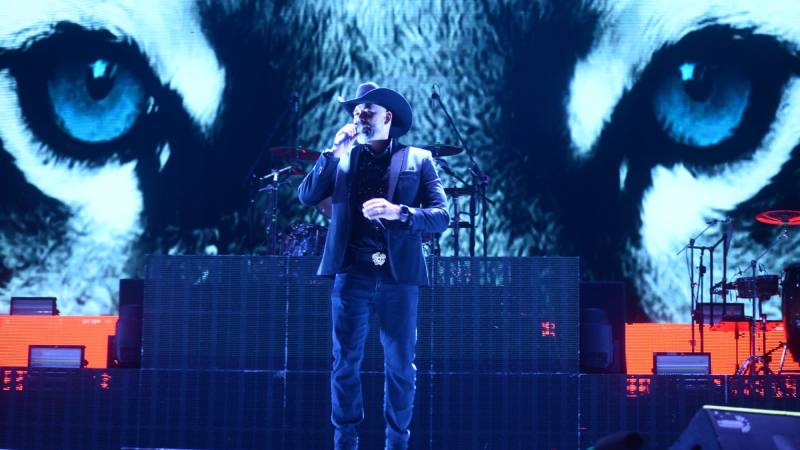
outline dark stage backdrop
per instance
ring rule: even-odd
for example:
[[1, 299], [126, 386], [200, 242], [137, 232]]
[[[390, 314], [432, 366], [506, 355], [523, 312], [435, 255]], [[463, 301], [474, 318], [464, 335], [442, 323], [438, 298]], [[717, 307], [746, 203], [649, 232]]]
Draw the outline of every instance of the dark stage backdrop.
[[[254, 216], [250, 216], [248, 174], [262, 174], [288, 163], [265, 152], [267, 147], [297, 143], [318, 150], [330, 145], [334, 132], [349, 119], [336, 103], [336, 96], [351, 96], [359, 82], [372, 80], [406, 94], [414, 109], [414, 126], [403, 142], [458, 144], [441, 111], [429, 98], [434, 84], [479, 164], [490, 177], [489, 196], [496, 204], [488, 213], [489, 256], [579, 255], [584, 280], [625, 280], [632, 319], [688, 320], [689, 288], [687, 260], [676, 252], [711, 219], [735, 218], [730, 277], [773, 240], [778, 230], [752, 221], [760, 210], [800, 208], [797, 143], [800, 138], [800, 84], [798, 80], [799, 11], [794, 1], [549, 1], [477, 0], [461, 2], [250, 1], [52, 0], [19, 4], [5, 10], [0, 21], [0, 302], [4, 307], [11, 295], [56, 295], [64, 314], [107, 314], [116, 312], [118, 278], [141, 275], [143, 254], [244, 254], [263, 252], [265, 194], [255, 196]], [[325, 218], [295, 201], [296, 178], [280, 192], [282, 230], [299, 223], [325, 224]], [[766, 273], [776, 273], [799, 256], [794, 235], [762, 260]], [[468, 158], [463, 154], [446, 159], [463, 176], [467, 176]], [[720, 238], [722, 229], [714, 225], [700, 241], [710, 243]], [[452, 237], [447, 232], [442, 239], [444, 254], [453, 254]], [[773, 319], [780, 315], [775, 300], [765, 306]], [[297, 113], [286, 115], [293, 94], [297, 93]]]

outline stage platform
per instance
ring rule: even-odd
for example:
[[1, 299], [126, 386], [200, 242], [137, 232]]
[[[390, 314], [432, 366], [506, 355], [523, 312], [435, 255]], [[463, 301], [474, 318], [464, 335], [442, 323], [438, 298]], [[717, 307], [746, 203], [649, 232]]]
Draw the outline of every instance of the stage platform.
[[[149, 258], [146, 267], [141, 369], [48, 369], [4, 368], [0, 396], [0, 448], [106, 449], [131, 448], [215, 449], [328, 449], [331, 445], [329, 382], [330, 352], [329, 279], [314, 276], [318, 258], [222, 256], [160, 256]], [[432, 285], [421, 290], [418, 324], [417, 366], [418, 374], [411, 449], [586, 449], [599, 438], [623, 429], [643, 433], [647, 448], [660, 449], [671, 445], [701, 405], [711, 404], [798, 411], [797, 377], [676, 376], [584, 374], [578, 372], [578, 258], [444, 258], [430, 261]], [[373, 330], [368, 340], [363, 368], [366, 414], [361, 430], [363, 449], [382, 448], [382, 353]], [[106, 323], [91, 324], [99, 334]]]
[[[329, 423], [328, 374], [324, 372], [132, 369], [37, 370], [4, 368], [0, 401], [0, 448], [99, 449], [146, 448], [205, 449], [331, 449], [332, 431]], [[601, 437], [620, 430], [637, 430], [645, 437], [647, 449], [668, 449], [701, 406], [711, 404], [797, 411], [800, 407], [797, 395], [798, 378], [785, 376], [752, 379], [728, 376], [685, 377], [665, 376], [458, 373], [454, 374], [420, 374], [412, 430], [411, 448], [432, 450], [537, 449], [585, 449]], [[382, 373], [364, 373], [366, 418], [360, 430], [364, 449], [382, 449]]]

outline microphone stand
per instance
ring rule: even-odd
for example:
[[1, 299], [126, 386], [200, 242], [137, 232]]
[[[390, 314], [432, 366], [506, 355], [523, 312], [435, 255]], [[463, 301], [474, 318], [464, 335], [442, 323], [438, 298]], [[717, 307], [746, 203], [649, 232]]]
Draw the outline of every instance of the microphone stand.
[[[696, 322], [695, 313], [697, 300], [694, 287], [695, 287], [694, 276], [694, 251], [697, 247], [695, 244], [697, 240], [711, 228], [715, 223], [710, 223], [696, 236], [690, 239], [688, 244], [683, 247], [677, 254], [678, 256], [689, 248], [691, 261], [690, 264], [690, 292], [691, 308], [690, 312], [691, 320], [691, 338], [690, 342], [691, 348], [691, 352], [695, 353], [695, 347], [696, 343], [695, 336], [695, 328]], [[701, 267], [702, 265], [702, 249], [701, 251]], [[700, 271], [702, 276], [704, 268]]]
[[[470, 162], [470, 166], [469, 170], [473, 180], [473, 186], [474, 192], [470, 199], [470, 216], [472, 223], [472, 227], [470, 230], [470, 256], [474, 258], [475, 250], [475, 219], [476, 195], [480, 198], [481, 204], [482, 227], [483, 239], [483, 256], [486, 257], [488, 248], [488, 235], [486, 208], [487, 202], [493, 206], [495, 202], [487, 198], [485, 194], [489, 181], [489, 177], [482, 171], [473, 156], [473, 152], [461, 135], [451, 116], [442, 101], [440, 96], [436, 91], [436, 85], [434, 85], [431, 97], [432, 100], [436, 101], [444, 113], [449, 125], [456, 135], [462, 147], [464, 148]], [[454, 220], [459, 221], [458, 216]]]

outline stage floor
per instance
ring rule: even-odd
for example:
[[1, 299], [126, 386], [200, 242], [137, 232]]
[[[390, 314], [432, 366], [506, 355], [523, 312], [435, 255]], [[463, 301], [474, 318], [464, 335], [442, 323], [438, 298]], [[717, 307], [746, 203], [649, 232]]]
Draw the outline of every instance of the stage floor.
[[[244, 448], [261, 449], [330, 449], [332, 430], [329, 424], [328, 372], [201, 370], [109, 369], [56, 370], [4, 368], [0, 401], [0, 448], [104, 449], [137, 448], [218, 449]], [[797, 377], [746, 378], [727, 376], [684, 377], [680, 376], [465, 373], [423, 373], [419, 375], [411, 449], [585, 449], [601, 437], [620, 430], [634, 430], [644, 435], [647, 449], [669, 448], [701, 405], [710, 404], [798, 411]], [[366, 418], [361, 428], [363, 449], [382, 449], [382, 373], [364, 373]]]

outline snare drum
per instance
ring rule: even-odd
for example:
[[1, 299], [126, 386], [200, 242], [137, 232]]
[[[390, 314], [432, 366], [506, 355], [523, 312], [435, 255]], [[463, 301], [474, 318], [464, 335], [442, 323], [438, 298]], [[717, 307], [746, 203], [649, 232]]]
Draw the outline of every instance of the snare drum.
[[327, 234], [327, 227], [310, 224], [295, 224], [288, 233], [284, 235], [281, 241], [281, 255], [288, 256], [317, 256], [322, 255]]

